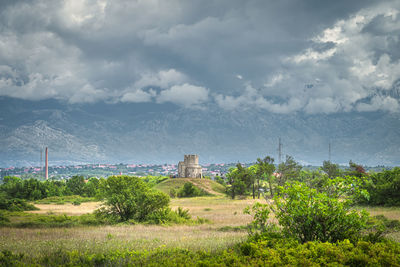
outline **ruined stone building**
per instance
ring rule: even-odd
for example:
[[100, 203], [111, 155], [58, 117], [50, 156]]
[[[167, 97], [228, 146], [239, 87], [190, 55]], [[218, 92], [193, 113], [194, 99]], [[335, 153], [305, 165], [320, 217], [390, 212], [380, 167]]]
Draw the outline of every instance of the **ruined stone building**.
[[198, 155], [184, 155], [184, 162], [180, 161], [178, 165], [178, 177], [183, 178], [202, 178], [202, 168], [198, 163], [198, 159], [199, 159]]

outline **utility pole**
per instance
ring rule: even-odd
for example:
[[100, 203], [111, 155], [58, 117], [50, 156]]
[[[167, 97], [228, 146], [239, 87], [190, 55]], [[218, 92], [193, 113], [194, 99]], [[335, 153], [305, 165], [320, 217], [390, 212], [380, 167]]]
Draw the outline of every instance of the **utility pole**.
[[282, 148], [283, 146], [281, 142], [281, 138], [279, 138], [278, 151], [278, 161], [279, 159], [278, 163], [279, 165], [282, 161]]
[[45, 179], [48, 180], [48, 149], [46, 146], [45, 151]]
[[329, 155], [328, 153], [329, 158], [329, 162], [331, 162], [331, 144], [329, 141], [329, 153], [328, 151]]

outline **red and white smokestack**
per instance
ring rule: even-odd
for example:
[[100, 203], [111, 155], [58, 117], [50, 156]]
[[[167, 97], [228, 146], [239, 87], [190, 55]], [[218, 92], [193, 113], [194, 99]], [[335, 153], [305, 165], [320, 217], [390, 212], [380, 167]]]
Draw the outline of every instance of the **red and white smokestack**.
[[48, 149], [46, 146], [45, 153], [45, 179], [48, 180]]

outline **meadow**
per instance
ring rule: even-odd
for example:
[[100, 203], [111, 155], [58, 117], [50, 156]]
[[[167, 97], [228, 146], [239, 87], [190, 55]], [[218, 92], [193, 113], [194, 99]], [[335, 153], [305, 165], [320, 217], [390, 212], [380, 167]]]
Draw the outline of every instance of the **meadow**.
[[[295, 181], [280, 188], [282, 194], [275, 198], [266, 200], [263, 195], [258, 199], [253, 189], [256, 180], [246, 184], [251, 169], [239, 168], [231, 173], [239, 177], [222, 184], [206, 179], [148, 177], [142, 178], [123, 176], [116, 176], [105, 179], [90, 179], [86, 184], [82, 177], [74, 177], [64, 183], [39, 182], [34, 180], [24, 181], [13, 178], [7, 178], [1, 189], [10, 196], [23, 196], [25, 200], [4, 199], [3, 207], [13, 202], [13, 209], [2, 210], [0, 215], [0, 265], [27, 265], [106, 266], [113, 265], [128, 266], [137, 265], [164, 266], [254, 265], [279, 266], [336, 264], [341, 265], [388, 265], [400, 263], [400, 206], [369, 205], [366, 201], [349, 202], [350, 196], [360, 196], [359, 191], [350, 191], [346, 198], [338, 195], [344, 187], [352, 190], [355, 177], [329, 179], [325, 176], [312, 175], [307, 184], [326, 190], [320, 193], [306, 184]], [[135, 202], [135, 209], [146, 211], [150, 206], [139, 206], [140, 203], [163, 203], [163, 208], [146, 218], [133, 213], [129, 218], [110, 216], [110, 200], [125, 204], [138, 196], [140, 201]], [[303, 234], [318, 231], [315, 222], [321, 222], [321, 226], [335, 226], [327, 232], [331, 236], [321, 235], [305, 240], [301, 239]], [[64, 193], [57, 196], [42, 197], [51, 191]], [[43, 188], [41, 198], [34, 199], [40, 192], [31, 188]], [[300, 232], [288, 232], [288, 229], [305, 229]], [[382, 195], [371, 195], [380, 201]], [[347, 222], [351, 222], [351, 228], [336, 228], [347, 227]], [[372, 217], [368, 217], [362, 210], [366, 210]], [[396, 195], [385, 193], [395, 199]], [[349, 233], [343, 237], [340, 233]]]
[[[246, 239], [247, 235], [246, 230], [240, 227], [249, 223], [252, 219], [250, 215], [243, 214], [243, 209], [256, 201], [251, 199], [239, 200], [231, 200], [223, 196], [172, 199], [171, 204], [172, 209], [179, 207], [187, 208], [193, 218], [199, 217], [207, 219], [208, 223], [197, 225], [145, 225], [141, 224], [133, 225], [93, 226], [57, 228], [41, 228], [37, 229], [25, 228], [14, 228], [4, 227], [0, 228], [0, 250], [7, 250], [28, 255], [41, 255], [63, 249], [84, 251], [96, 253], [112, 250], [150, 250], [162, 247], [211, 251], [225, 249]], [[101, 202], [85, 202], [78, 206], [70, 204], [59, 205], [55, 204], [35, 204], [40, 210], [26, 212], [30, 213], [79, 215], [92, 212], [100, 206]]]
[[[256, 202], [265, 203], [265, 200], [250, 199], [232, 200], [224, 196], [208, 196], [206, 197], [184, 198], [175, 198], [171, 200], [172, 210], [181, 207], [188, 209], [193, 218], [200, 217], [208, 220], [208, 223], [191, 225], [147, 225], [143, 224], [129, 225], [89, 226], [50, 228], [22, 228], [0, 227], [0, 251], [7, 250], [17, 253], [22, 253], [27, 257], [35, 257], [54, 254], [58, 251], [77, 251], [97, 254], [112, 251], [125, 251], [129, 250], [144, 251], [167, 248], [172, 249], [187, 249], [193, 251], [206, 251], [210, 252], [221, 251], [231, 247], [249, 238], [245, 226], [253, 220], [251, 216], [243, 213], [244, 208]], [[36, 214], [66, 214], [72, 216], [86, 214], [92, 212], [100, 206], [101, 202], [85, 202], [78, 206], [69, 203], [63, 204], [35, 204], [40, 210], [24, 212]], [[372, 215], [383, 215], [391, 219], [400, 220], [400, 208], [372, 207], [362, 207]], [[400, 242], [400, 233], [392, 233], [388, 237]]]

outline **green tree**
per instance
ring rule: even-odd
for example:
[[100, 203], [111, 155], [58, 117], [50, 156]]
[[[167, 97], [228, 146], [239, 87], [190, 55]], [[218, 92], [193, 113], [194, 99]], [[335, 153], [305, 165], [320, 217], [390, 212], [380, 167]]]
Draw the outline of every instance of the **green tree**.
[[363, 186], [368, 192], [371, 198], [367, 199], [361, 199], [358, 201], [365, 204], [374, 205], [381, 205], [396, 206], [400, 206], [400, 167], [396, 167], [391, 170], [385, 170], [381, 172], [375, 173], [370, 174], [369, 177], [364, 177], [360, 178], [364, 182]]
[[79, 195], [83, 196], [85, 192], [85, 180], [83, 176], [74, 176], [69, 179], [68, 179], [66, 183], [66, 187], [69, 192], [74, 195]]
[[170, 199], [165, 193], [153, 190], [138, 177], [126, 176], [111, 176], [107, 179], [100, 180], [100, 186], [99, 186], [101, 194], [104, 199], [104, 203], [103, 214], [108, 214], [120, 221], [127, 221], [132, 219], [139, 222], [146, 221], [150, 216], [154, 216], [155, 213], [167, 214], [168, 207]]
[[250, 175], [247, 170], [247, 169], [243, 167], [240, 163], [238, 163], [235, 168], [230, 169], [229, 173], [227, 175], [229, 186], [227, 186], [227, 190], [228, 194], [230, 194], [232, 199], [234, 199], [236, 195], [242, 195], [246, 194], [247, 190], [251, 184]]
[[94, 197], [98, 195], [99, 193], [99, 179], [98, 179], [95, 177], [91, 177], [85, 185], [84, 191], [86, 196], [89, 197]]
[[285, 162], [280, 163], [278, 167], [278, 170], [279, 174], [277, 177], [277, 182], [278, 186], [282, 186], [288, 181], [292, 181], [297, 180], [300, 176], [300, 172], [302, 168], [302, 166], [293, 159], [293, 157], [286, 155], [286, 159]]
[[367, 176], [366, 170], [365, 170], [363, 166], [355, 163], [351, 160], [349, 162], [349, 168], [346, 172], [346, 175], [351, 176], [355, 176], [360, 178], [366, 176]]
[[259, 167], [257, 169], [257, 173], [258, 181], [257, 179], [258, 187], [258, 198], [260, 198], [260, 194], [259, 187], [260, 189], [259, 183], [260, 179], [266, 180], [268, 184], [271, 197], [273, 197], [273, 190], [272, 186], [274, 177], [273, 178], [273, 174], [275, 170], [274, 159], [268, 156], [263, 159], [258, 158], [257, 160], [257, 164], [255, 164]]
[[322, 169], [328, 176], [328, 177], [332, 179], [333, 178], [337, 177], [341, 175], [341, 172], [338, 164], [331, 163], [330, 161], [323, 161], [323, 164]]

